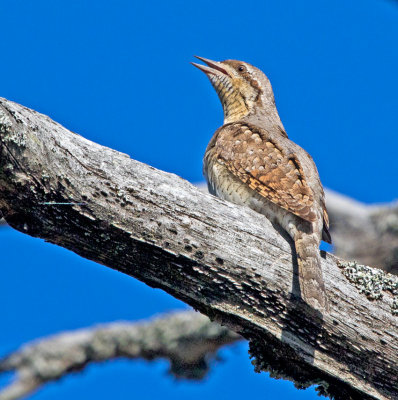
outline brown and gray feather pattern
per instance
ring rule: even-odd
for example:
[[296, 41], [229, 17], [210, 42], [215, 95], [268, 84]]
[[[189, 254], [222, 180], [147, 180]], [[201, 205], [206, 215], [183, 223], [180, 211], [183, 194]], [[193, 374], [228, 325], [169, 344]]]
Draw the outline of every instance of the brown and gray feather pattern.
[[300, 163], [295, 154], [287, 154], [279, 144], [270, 138], [266, 131], [250, 124], [240, 124], [225, 125], [218, 133], [214, 146], [214, 154], [217, 159], [225, 164], [229, 171], [238, 177], [252, 189], [273, 203], [310, 222], [315, 221], [316, 215], [313, 210], [314, 200], [312, 192], [308, 185]]

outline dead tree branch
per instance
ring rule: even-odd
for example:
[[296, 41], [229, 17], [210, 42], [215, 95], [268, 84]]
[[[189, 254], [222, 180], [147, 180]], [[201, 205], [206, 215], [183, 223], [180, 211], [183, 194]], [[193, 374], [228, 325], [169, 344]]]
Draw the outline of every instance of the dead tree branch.
[[387, 271], [398, 275], [398, 202], [385, 205], [366, 205], [342, 195], [336, 193], [330, 190], [326, 190], [326, 198], [331, 224], [331, 229], [336, 255], [343, 258], [357, 260], [364, 264], [377, 266]]
[[[389, 204], [375, 205], [367, 205], [346, 196], [337, 193], [326, 188], [326, 201], [330, 219], [334, 245], [334, 252], [338, 257], [355, 260], [363, 264], [376, 266], [388, 272], [398, 275], [398, 202], [396, 201]], [[204, 183], [197, 186], [204, 192], [207, 193], [207, 187]], [[6, 226], [5, 219], [0, 219], [0, 226]]]
[[343, 263], [331, 255], [323, 254], [323, 273], [332, 311], [321, 318], [301, 302], [292, 245], [288, 238], [274, 229], [267, 219], [251, 210], [234, 205], [201, 193], [186, 181], [133, 160], [125, 155], [91, 142], [69, 131], [45, 116], [6, 100], [0, 100], [0, 210], [9, 225], [21, 231], [67, 248], [85, 257], [135, 277], [151, 286], [161, 288], [248, 339], [257, 370], [269, 370], [275, 376], [291, 379], [299, 386], [318, 384], [321, 392], [339, 399], [390, 399], [398, 396], [398, 334], [396, 308], [398, 278], [372, 269], [364, 270], [354, 263]]
[[193, 379], [201, 379], [206, 375], [209, 369], [209, 361], [220, 347], [241, 340], [241, 336], [218, 324], [210, 322], [208, 318], [198, 313], [186, 311], [139, 323], [123, 322], [113, 323], [92, 328], [63, 333], [28, 344], [0, 362], [0, 372], [9, 371], [17, 371], [17, 378], [0, 393], [0, 400], [12, 400], [19, 399], [37, 390], [43, 385], [51, 381], [57, 380], [74, 371], [79, 371], [91, 363], [120, 358], [135, 359], [139, 358], [151, 361], [160, 358], [170, 360], [170, 373], [178, 378]]

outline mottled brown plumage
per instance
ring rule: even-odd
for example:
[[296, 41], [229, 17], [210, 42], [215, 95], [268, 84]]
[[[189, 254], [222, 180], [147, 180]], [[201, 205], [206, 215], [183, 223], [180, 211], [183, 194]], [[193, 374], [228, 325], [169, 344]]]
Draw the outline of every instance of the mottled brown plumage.
[[288, 139], [275, 105], [272, 88], [268, 79], [261, 71], [247, 63], [234, 60], [217, 62], [197, 57], [208, 65], [193, 64], [206, 73], [218, 94], [224, 109], [224, 125], [216, 131], [207, 148], [204, 159], [204, 172], [211, 193], [235, 203], [247, 206], [263, 214], [287, 231], [295, 242], [299, 271], [299, 279], [302, 296], [309, 305], [321, 311], [327, 310], [328, 306], [322, 275], [319, 245], [321, 238], [329, 242], [328, 219], [324, 201], [324, 193], [314, 161], [303, 149]]
[[316, 215], [311, 209], [314, 201], [312, 192], [307, 183], [300, 162], [294, 154], [286, 154], [282, 146], [279, 146], [277, 142], [272, 140], [267, 132], [250, 124], [244, 124], [234, 123], [223, 127], [217, 134], [213, 149], [215, 157], [252, 189], [279, 206], [312, 223], [316, 219]]

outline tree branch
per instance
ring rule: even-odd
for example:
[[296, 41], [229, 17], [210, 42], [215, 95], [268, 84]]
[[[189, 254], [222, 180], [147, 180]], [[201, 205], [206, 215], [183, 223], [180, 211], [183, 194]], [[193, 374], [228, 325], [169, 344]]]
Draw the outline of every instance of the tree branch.
[[92, 328], [63, 333], [26, 345], [0, 362], [0, 371], [17, 371], [17, 378], [10, 385], [0, 392], [0, 400], [10, 400], [19, 399], [31, 393], [50, 381], [58, 380], [71, 372], [83, 369], [90, 363], [119, 358], [135, 359], [140, 358], [150, 361], [161, 358], [170, 360], [170, 373], [176, 377], [190, 379], [201, 379], [206, 375], [209, 369], [209, 360], [220, 347], [241, 340], [241, 336], [211, 321], [203, 315], [190, 311], [173, 314], [155, 319], [149, 322], [133, 323], [124, 322], [114, 323]]
[[247, 338], [258, 370], [270, 370], [273, 375], [294, 380], [297, 386], [319, 385], [321, 391], [340, 399], [388, 399], [398, 396], [398, 333], [394, 302], [398, 288], [397, 277], [370, 269], [362, 271], [358, 264], [340, 263], [334, 256], [323, 254], [322, 267], [332, 312], [320, 318], [300, 300], [294, 251], [287, 236], [277, 232], [265, 217], [254, 212], [201, 193], [186, 181], [133, 160], [125, 155], [91, 142], [67, 130], [47, 117], [6, 100], [0, 100], [0, 209], [9, 226], [67, 248], [85, 257], [133, 276], [154, 287], [159, 287]]
[[[362, 264], [373, 265], [393, 274], [398, 275], [398, 202], [396, 201], [389, 204], [375, 205], [367, 205], [326, 188], [326, 201], [329, 214], [332, 236], [333, 234], [334, 252], [338, 257], [346, 259], [352, 259], [356, 260]], [[207, 194], [207, 186], [199, 183], [198, 188]], [[7, 225], [4, 219], [0, 219], [0, 226], [6, 226]]]
[[357, 260], [364, 264], [377, 266], [391, 273], [398, 274], [398, 202], [384, 205], [366, 205], [342, 195], [336, 193], [330, 190], [326, 190], [326, 199], [331, 225], [331, 229], [336, 255], [344, 258]]

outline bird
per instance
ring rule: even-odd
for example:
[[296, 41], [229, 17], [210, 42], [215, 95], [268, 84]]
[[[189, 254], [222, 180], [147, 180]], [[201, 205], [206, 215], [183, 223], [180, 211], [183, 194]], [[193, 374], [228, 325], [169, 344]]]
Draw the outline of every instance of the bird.
[[191, 63], [206, 74], [218, 95], [222, 105], [224, 114], [224, 123], [214, 134], [206, 149], [203, 161], [203, 172], [207, 182], [209, 192], [218, 197], [236, 204], [246, 206], [264, 215], [275, 225], [285, 230], [294, 242], [297, 259], [299, 284], [301, 298], [312, 308], [322, 313], [330, 311], [322, 273], [320, 252], [319, 248], [321, 240], [331, 243], [328, 214], [326, 209], [324, 192], [315, 163], [310, 155], [301, 147], [289, 139], [278, 113], [271, 84], [268, 78], [261, 70], [246, 62], [235, 60], [216, 61], [196, 56], [194, 56], [205, 64]]

